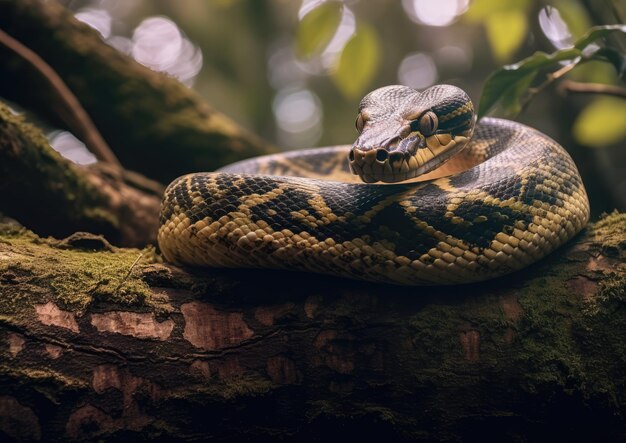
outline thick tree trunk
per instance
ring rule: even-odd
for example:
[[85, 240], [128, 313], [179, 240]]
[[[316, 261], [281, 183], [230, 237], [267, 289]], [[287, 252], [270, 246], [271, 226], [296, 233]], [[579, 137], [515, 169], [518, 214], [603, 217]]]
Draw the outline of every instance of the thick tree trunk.
[[[615, 213], [592, 225], [574, 241], [531, 268], [499, 280], [470, 286], [407, 288], [367, 284], [306, 274], [264, 271], [184, 270], [155, 262], [153, 252], [124, 249], [114, 250], [94, 237], [62, 242], [42, 239], [6, 224], [0, 231], [0, 379], [0, 429], [7, 437], [26, 440], [157, 438], [183, 440], [215, 439], [236, 441], [278, 437], [298, 441], [346, 438], [355, 441], [508, 439], [520, 441], [624, 439], [626, 408], [626, 290], [626, 215]], [[100, 251], [77, 250], [81, 244]]]

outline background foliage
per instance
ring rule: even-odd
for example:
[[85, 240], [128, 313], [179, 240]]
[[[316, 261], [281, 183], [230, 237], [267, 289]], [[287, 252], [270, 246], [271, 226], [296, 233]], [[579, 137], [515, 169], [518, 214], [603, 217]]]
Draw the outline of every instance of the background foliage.
[[[563, 80], [623, 87], [626, 62], [626, 26], [626, 2], [619, 0], [370, 0], [307, 0], [299, 1], [189, 0], [174, 2], [163, 0], [73, 0], [64, 2], [79, 18], [99, 30], [107, 42], [146, 65], [174, 76], [197, 90], [216, 107], [283, 149], [349, 143], [355, 138], [354, 119], [360, 96], [381, 85], [401, 83], [420, 89], [436, 83], [452, 83], [466, 89], [483, 114], [512, 117], [537, 128], [566, 146], [581, 170], [595, 214], [618, 207], [626, 210], [626, 100], [614, 94], [580, 94], [567, 89]], [[55, 132], [52, 136], [53, 145], [81, 162], [90, 159], [67, 134]]]

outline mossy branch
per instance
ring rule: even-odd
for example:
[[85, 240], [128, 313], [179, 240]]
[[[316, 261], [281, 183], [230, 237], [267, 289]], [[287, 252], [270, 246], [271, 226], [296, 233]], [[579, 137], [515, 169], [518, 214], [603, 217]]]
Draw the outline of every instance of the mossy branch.
[[0, 103], [0, 196], [0, 212], [16, 219], [41, 235], [67, 236], [77, 231], [87, 231], [105, 235], [109, 240], [119, 245], [145, 245], [155, 241], [162, 187], [144, 178], [126, 172], [114, 166], [98, 165], [88, 168], [78, 167], [62, 157], [52, 149], [39, 130], [16, 115], [6, 106]]
[[[44, 59], [61, 77], [74, 93], [114, 152], [125, 167], [165, 183], [178, 176], [191, 171], [210, 170], [237, 160], [269, 152], [271, 147], [204, 102], [191, 90], [176, 80], [142, 66], [103, 42], [97, 32], [74, 19], [71, 13], [57, 3], [38, 0], [0, 0], [0, 28]], [[0, 55], [5, 62], [0, 66], [0, 95], [21, 104], [58, 124], [64, 125], [57, 114], [56, 96], [32, 67], [13, 52], [0, 47]]]
[[121, 167], [117, 159], [110, 149], [77, 99], [56, 72], [35, 53], [7, 34], [0, 29], [0, 45], [10, 50], [17, 56], [27, 62], [34, 70], [40, 74], [41, 78], [46, 84], [48, 94], [52, 95], [55, 99], [50, 103], [56, 107], [57, 114], [77, 137], [82, 139], [93, 154], [101, 161]]
[[622, 440], [626, 413], [626, 344], [622, 332], [626, 327], [626, 215], [615, 213], [592, 225], [576, 239], [529, 269], [489, 283], [441, 288], [406, 288], [367, 284], [300, 273], [233, 270], [192, 271], [152, 262], [154, 253], [134, 250], [78, 250], [70, 245], [99, 246], [95, 239], [59, 243], [41, 239], [16, 227], [0, 226], [0, 339], [6, 344], [0, 351], [0, 432], [17, 439], [74, 440], [204, 440], [363, 441], [518, 440]]

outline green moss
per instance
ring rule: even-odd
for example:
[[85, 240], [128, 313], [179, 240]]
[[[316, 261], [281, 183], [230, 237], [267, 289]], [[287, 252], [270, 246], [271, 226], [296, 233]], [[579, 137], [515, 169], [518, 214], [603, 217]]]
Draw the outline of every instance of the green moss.
[[[40, 303], [52, 300], [62, 308], [82, 313], [94, 302], [115, 304], [119, 306], [138, 306], [142, 305], [156, 307], [149, 286], [139, 278], [132, 274], [136, 266], [145, 263], [153, 256], [153, 250], [146, 251], [147, 261], [142, 251], [135, 249], [118, 249], [94, 252], [72, 249], [62, 249], [55, 247], [59, 242], [53, 239], [42, 239], [27, 230], [8, 225], [0, 225], [0, 284], [1, 288], [0, 311], [7, 313], [16, 313], [32, 303]], [[43, 294], [45, 299], [35, 299], [39, 294]], [[27, 284], [28, 291], [24, 291], [23, 284]], [[19, 285], [22, 290], [17, 291]]]
[[626, 213], [622, 213], [615, 211], [610, 214], [606, 214], [598, 221], [591, 226], [591, 230], [598, 241], [600, 241], [604, 248], [614, 249], [618, 248], [623, 250], [626, 249]]
[[[38, 128], [24, 120], [21, 115], [16, 115], [5, 105], [0, 102], [0, 142], [12, 147], [0, 153], [0, 173], [10, 177], [4, 185], [11, 189], [20, 189], [20, 195], [9, 193], [5, 196], [0, 208], [36, 230], [40, 229], [42, 220], [40, 214], [49, 213], [52, 219], [58, 214], [66, 214], [63, 225], [79, 226], [84, 230], [90, 230], [98, 232], [116, 232], [120, 222], [107, 208], [106, 197], [94, 187], [74, 165], [52, 149], [43, 134]], [[32, 203], [24, 206], [24, 201]]]
[[[419, 362], [412, 364], [421, 368], [418, 382], [423, 386], [425, 395], [432, 395], [433, 411], [439, 410], [444, 415], [452, 411], [454, 401], [446, 393], [469, 387], [467, 376], [476, 375], [474, 388], [489, 397], [491, 386], [481, 385], [481, 377], [490, 372], [502, 373], [521, 381], [521, 387], [530, 395], [552, 389], [555, 395], [581, 395], [588, 400], [602, 392], [603, 399], [624, 404], [626, 397], [623, 387], [626, 381], [621, 370], [626, 364], [626, 341], [620, 331], [626, 330], [626, 267], [620, 264], [619, 257], [623, 257], [626, 244], [626, 215], [615, 212], [590, 225], [588, 232], [589, 239], [600, 243], [607, 256], [619, 259], [613, 271], [598, 280], [600, 285], [591, 298], [572, 290], [567, 282], [580, 277], [581, 268], [579, 260], [563, 260], [567, 247], [520, 274], [519, 280], [495, 281], [485, 285], [485, 294], [501, 294], [443, 299], [429, 303], [412, 317], [409, 324], [412, 342], [408, 348], [395, 352], [400, 355], [411, 355]], [[476, 331], [480, 336], [479, 357], [471, 362], [464, 353], [461, 336], [469, 330]], [[520, 307], [520, 318], [512, 319], [504, 314], [500, 297], [513, 297]], [[438, 392], [431, 392], [428, 386], [438, 386]], [[459, 373], [465, 374], [462, 379], [457, 378]]]
[[218, 398], [228, 400], [235, 400], [242, 397], [249, 397], [260, 396], [269, 392], [272, 390], [272, 382], [268, 379], [253, 375], [242, 375], [223, 380], [207, 383], [200, 386], [193, 384], [193, 391], [180, 391], [172, 395], [192, 401], [197, 401], [203, 405], [212, 398]]
[[233, 377], [222, 382], [218, 392], [220, 396], [224, 397], [226, 399], [234, 399], [240, 397], [247, 397], [265, 394], [271, 390], [272, 384], [270, 380], [258, 377], [243, 376], [241, 377]]
[[573, 325], [577, 341], [580, 346], [580, 353], [584, 358], [586, 370], [586, 380], [590, 390], [596, 393], [600, 392], [604, 393], [611, 403], [624, 405], [626, 401], [626, 393], [624, 389], [626, 382], [623, 370], [626, 364], [626, 341], [623, 336], [623, 332], [626, 328], [626, 275], [613, 274], [609, 279], [602, 282], [595, 297], [587, 302], [587, 309], [583, 310], [584, 316], [577, 318]]
[[41, 131], [33, 125], [27, 122], [22, 115], [13, 113], [8, 106], [0, 103], [0, 121], [3, 125], [7, 125], [7, 130], [11, 129], [15, 132], [20, 133], [34, 143], [42, 147], [48, 147], [49, 143]]
[[29, 238], [32, 240], [38, 239], [38, 236], [25, 228], [17, 224], [9, 223], [0, 223], [0, 237], [6, 244], [11, 244], [10, 239], [19, 237], [22, 238]]
[[0, 375], [4, 378], [16, 381], [18, 383], [22, 382], [49, 399], [54, 403], [58, 403], [58, 398], [56, 398], [59, 392], [79, 391], [89, 387], [89, 382], [76, 378], [69, 377], [65, 374], [47, 368], [37, 369], [31, 369], [8, 364], [6, 365], [0, 365]]
[[399, 419], [395, 412], [391, 409], [374, 403], [367, 403], [365, 404], [359, 405], [359, 409], [367, 416], [371, 416], [383, 422], [385, 422], [395, 426], [405, 423], [407, 421]]
[[613, 273], [600, 282], [598, 291], [594, 296], [586, 300], [584, 313], [589, 316], [595, 316], [611, 314], [613, 309], [619, 308], [615, 304], [626, 304], [626, 274], [622, 273]]

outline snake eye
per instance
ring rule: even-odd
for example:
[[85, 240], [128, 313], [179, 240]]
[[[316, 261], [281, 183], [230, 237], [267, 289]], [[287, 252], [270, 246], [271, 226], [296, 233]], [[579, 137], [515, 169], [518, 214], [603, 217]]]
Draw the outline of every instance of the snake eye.
[[418, 129], [424, 136], [428, 136], [432, 134], [436, 131], [438, 124], [438, 119], [435, 113], [431, 111], [428, 111], [419, 118], [418, 125]]
[[361, 113], [357, 117], [355, 124], [357, 130], [360, 134], [363, 130], [364, 126], [364, 119]]

